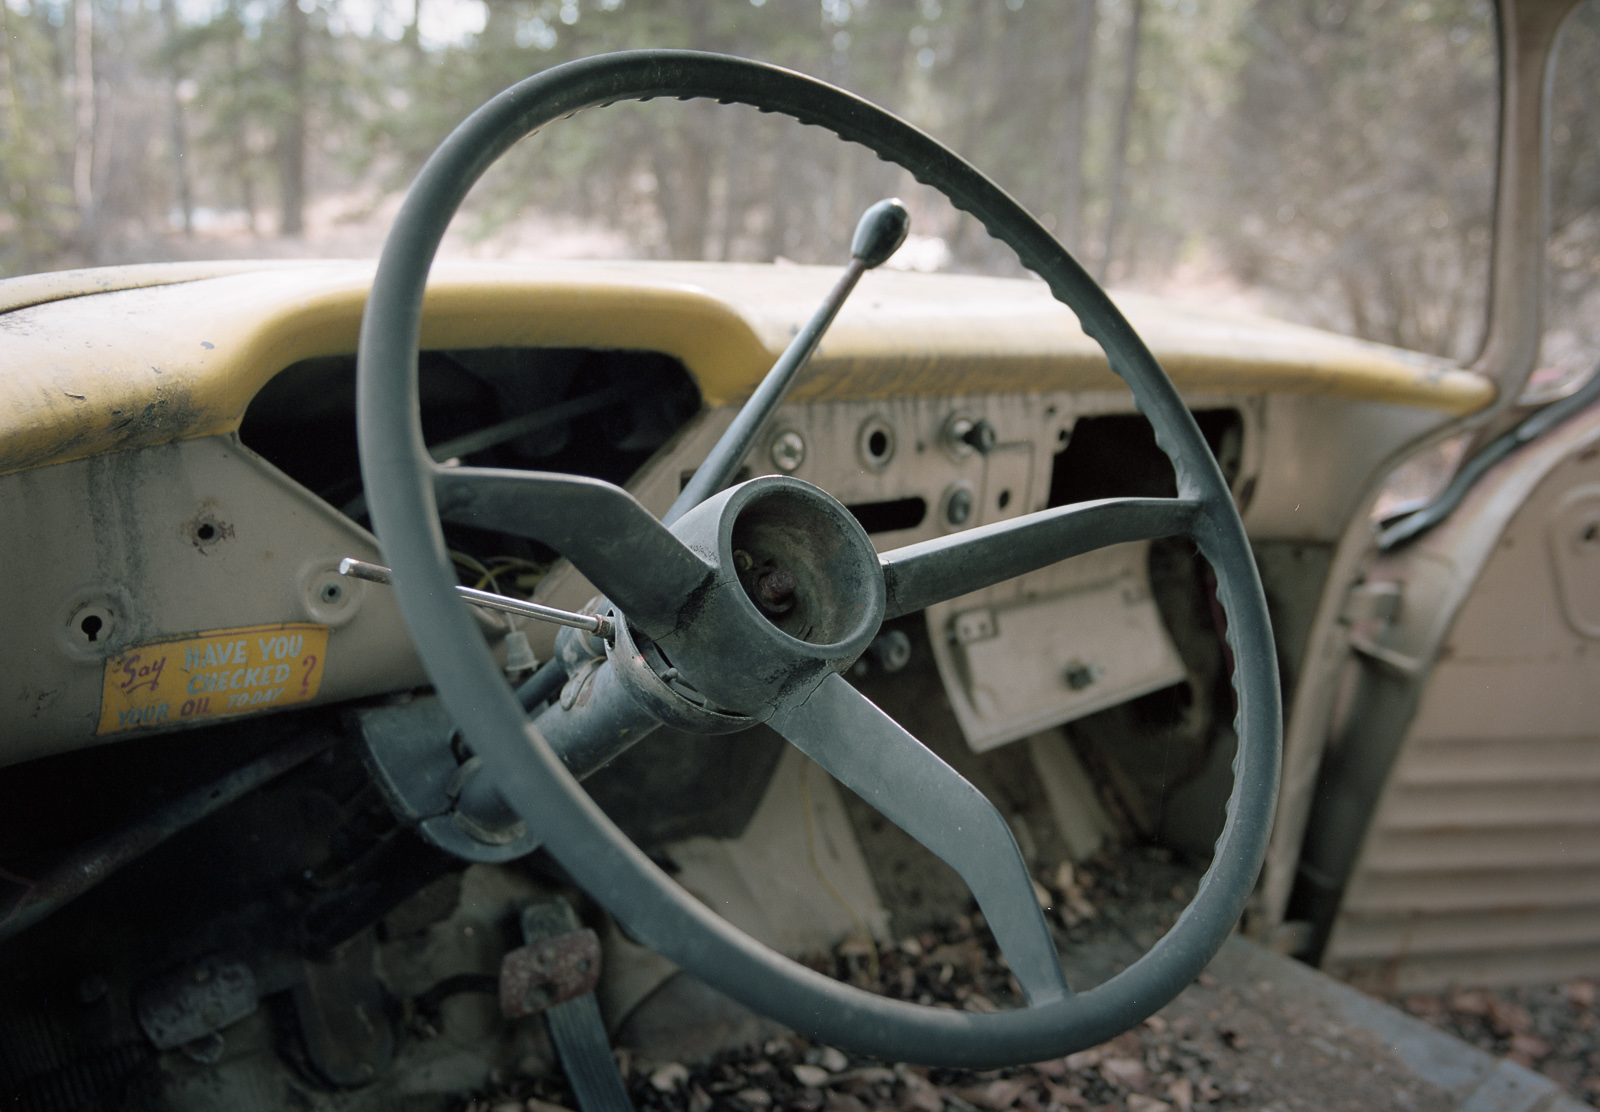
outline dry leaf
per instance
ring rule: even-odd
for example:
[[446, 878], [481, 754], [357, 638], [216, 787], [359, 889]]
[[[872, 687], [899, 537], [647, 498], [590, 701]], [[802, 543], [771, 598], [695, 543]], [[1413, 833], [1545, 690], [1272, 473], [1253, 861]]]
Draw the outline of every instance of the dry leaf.
[[1521, 1065], [1530, 1068], [1536, 1063], [1549, 1056], [1554, 1049], [1549, 1042], [1537, 1036], [1526, 1034], [1518, 1034], [1511, 1037], [1509, 1058]]
[[1117, 1057], [1108, 1057], [1101, 1062], [1099, 1068], [1103, 1076], [1131, 1090], [1142, 1090], [1146, 1085], [1147, 1073], [1143, 1063], [1134, 1058]]
[[669, 1063], [659, 1067], [650, 1074], [650, 1084], [660, 1092], [672, 1092], [688, 1080], [689, 1073], [686, 1067], [678, 1063]]
[[1046, 1091], [1052, 1106], [1059, 1106], [1065, 1108], [1089, 1108], [1089, 1102], [1077, 1089], [1055, 1084], [1051, 1082], [1046, 1082]]
[[795, 1064], [791, 1071], [796, 1081], [803, 1086], [814, 1088], [825, 1085], [831, 1076], [827, 1070], [819, 1066], [803, 1064]]
[[1076, 1073], [1097, 1066], [1104, 1055], [1103, 1050], [1096, 1047], [1065, 1056], [1064, 1063], [1068, 1070]]
[[1134, 1093], [1128, 1097], [1126, 1105], [1128, 1112], [1172, 1112], [1172, 1106], [1167, 1103], [1145, 1095]]
[[1003, 1112], [1012, 1107], [1027, 1088], [1026, 1082], [1015, 1079], [1003, 1079], [993, 1081], [981, 1086], [975, 1086], [958, 1090], [957, 1095], [971, 1104], [997, 1112]]
[[1596, 1005], [1597, 993], [1597, 987], [1594, 981], [1581, 979], [1566, 983], [1562, 988], [1563, 995], [1572, 1004], [1581, 1008], [1592, 1008]]
[[823, 1047], [819, 1054], [817, 1064], [831, 1072], [836, 1073], [848, 1067], [848, 1060], [844, 1053], [833, 1047]]
[[565, 1106], [529, 1097], [523, 1103], [523, 1108], [528, 1112], [570, 1112]]
[[1487, 1013], [1490, 1024], [1499, 1035], [1506, 1036], [1528, 1033], [1532, 1027], [1532, 1017], [1528, 1010], [1521, 1005], [1492, 996], [1488, 1000]]

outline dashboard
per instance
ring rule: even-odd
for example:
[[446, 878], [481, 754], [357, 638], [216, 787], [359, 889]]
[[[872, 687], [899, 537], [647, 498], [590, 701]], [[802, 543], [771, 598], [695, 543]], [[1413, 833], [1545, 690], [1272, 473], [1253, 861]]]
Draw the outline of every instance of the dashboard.
[[[338, 575], [340, 559], [383, 560], [366, 524], [354, 435], [354, 344], [370, 268], [360, 263], [201, 269], [137, 268], [0, 284], [0, 355], [13, 372], [0, 387], [0, 559], [10, 571], [2, 591], [11, 634], [0, 648], [0, 765], [108, 741], [293, 707], [381, 696], [426, 684], [387, 588]], [[824, 488], [851, 508], [881, 550], [1088, 497], [1171, 494], [1172, 471], [1097, 349], [1036, 281], [872, 273], [747, 461], [744, 475], [788, 473]], [[825, 268], [652, 264], [439, 266], [425, 306], [421, 368], [423, 438], [440, 461], [575, 472], [620, 483], [659, 515], [832, 279]], [[1270, 322], [1212, 317], [1129, 297], [1123, 306], [1182, 388], [1237, 494], [1253, 538], [1328, 544], [1348, 514], [1349, 484], [1340, 482], [1428, 423], [1482, 404], [1483, 381], [1406, 354]], [[969, 742], [982, 749], [1182, 681], [1186, 671], [1141, 543], [1091, 554], [928, 612], [929, 637]], [[465, 581], [576, 609], [594, 592], [555, 552], [490, 529], [447, 529]], [[552, 630], [528, 626], [534, 654], [548, 656]], [[511, 626], [485, 616], [484, 635], [501, 644]]]

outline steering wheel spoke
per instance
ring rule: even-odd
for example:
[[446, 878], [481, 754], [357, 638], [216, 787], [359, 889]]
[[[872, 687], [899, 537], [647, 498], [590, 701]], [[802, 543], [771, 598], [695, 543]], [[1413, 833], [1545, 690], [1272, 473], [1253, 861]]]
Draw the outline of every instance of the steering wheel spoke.
[[776, 715], [769, 724], [851, 790], [957, 871], [972, 893], [1031, 1006], [1062, 999], [1070, 993], [1026, 863], [1005, 818], [979, 790], [836, 673], [831, 675], [800, 705]]
[[628, 492], [603, 480], [569, 474], [439, 466], [431, 471], [440, 517], [447, 522], [480, 527], [540, 541], [564, 555], [643, 633], [656, 638], [671, 631], [684, 604], [707, 582], [711, 570]]
[[1203, 506], [1198, 500], [1175, 498], [1114, 498], [1067, 505], [893, 550], [881, 556], [887, 592], [886, 620], [1049, 566], [1065, 558], [1114, 544], [1195, 533]]

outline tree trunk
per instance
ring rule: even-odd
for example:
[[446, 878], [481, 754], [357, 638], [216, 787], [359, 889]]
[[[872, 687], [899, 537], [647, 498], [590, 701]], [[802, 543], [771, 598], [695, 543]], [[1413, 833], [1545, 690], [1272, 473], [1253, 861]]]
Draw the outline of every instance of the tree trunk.
[[1061, 157], [1061, 179], [1059, 239], [1076, 256], [1083, 248], [1082, 223], [1085, 190], [1084, 163], [1089, 105], [1088, 101], [1098, 18], [1096, 0], [1071, 0], [1072, 9], [1067, 19], [1067, 40], [1064, 53], [1064, 76], [1060, 114], [1063, 121]]
[[179, 28], [174, 0], [161, 0], [160, 10], [166, 34], [169, 59], [168, 75], [170, 112], [170, 127], [175, 187], [182, 216], [183, 231], [186, 238], [193, 238], [193, 195], [187, 163], [186, 129], [180, 88], [182, 76], [176, 52]]
[[1112, 154], [1112, 168], [1108, 196], [1108, 211], [1103, 252], [1099, 264], [1097, 278], [1104, 285], [1109, 279], [1117, 228], [1124, 205], [1124, 180], [1130, 127], [1137, 90], [1138, 57], [1144, 0], [1131, 0], [1131, 18], [1125, 53], [1123, 94], [1119, 105], [1116, 134]]
[[287, 37], [284, 70], [285, 84], [290, 100], [290, 107], [278, 135], [277, 147], [281, 207], [280, 236], [299, 236], [304, 234], [306, 126], [307, 109], [306, 42], [307, 20], [298, 0], [284, 0]]
[[92, 240], [94, 211], [93, 170], [95, 143], [95, 90], [93, 56], [93, 19], [92, 0], [75, 0], [73, 7], [75, 48], [73, 85], [75, 104], [75, 140], [73, 174], [73, 189], [74, 201], [87, 238]]

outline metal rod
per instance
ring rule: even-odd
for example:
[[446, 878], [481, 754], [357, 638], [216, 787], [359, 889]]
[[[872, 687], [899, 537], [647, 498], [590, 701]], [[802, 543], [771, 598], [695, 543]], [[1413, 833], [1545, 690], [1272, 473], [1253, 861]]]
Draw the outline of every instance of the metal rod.
[[865, 272], [881, 264], [904, 242], [909, 226], [909, 214], [896, 198], [871, 205], [858, 224], [852, 244], [852, 259], [830, 293], [784, 351], [676, 499], [662, 521], [670, 526], [689, 510], [724, 488], [776, 408], [781, 404], [850, 293]]
[[[454, 590], [471, 604], [489, 609], [516, 614], [559, 625], [585, 630], [609, 640], [613, 635], [612, 622], [604, 616], [576, 613], [459, 585]], [[389, 568], [352, 558], [344, 558], [338, 568], [342, 575], [383, 584], [392, 584], [392, 573]]]
[[329, 747], [337, 740], [334, 734], [316, 731], [278, 748], [157, 810], [134, 823], [72, 852], [47, 875], [32, 883], [0, 921], [0, 944], [26, 929], [100, 883], [108, 876], [174, 835], [258, 787], [297, 766]]

